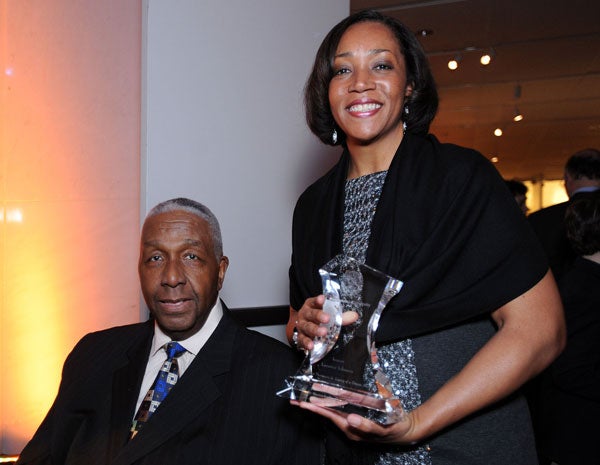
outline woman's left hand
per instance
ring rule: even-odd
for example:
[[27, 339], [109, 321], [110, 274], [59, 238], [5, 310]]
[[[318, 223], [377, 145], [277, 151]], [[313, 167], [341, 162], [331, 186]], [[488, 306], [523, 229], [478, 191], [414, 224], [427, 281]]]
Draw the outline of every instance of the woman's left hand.
[[330, 420], [350, 439], [356, 441], [374, 442], [384, 444], [408, 445], [416, 442], [411, 437], [414, 427], [414, 419], [411, 413], [405, 413], [404, 418], [399, 422], [389, 425], [381, 425], [356, 414], [350, 414], [336, 410], [322, 407], [313, 403], [305, 402], [292, 401], [292, 403], [304, 409], [309, 410], [322, 416]]

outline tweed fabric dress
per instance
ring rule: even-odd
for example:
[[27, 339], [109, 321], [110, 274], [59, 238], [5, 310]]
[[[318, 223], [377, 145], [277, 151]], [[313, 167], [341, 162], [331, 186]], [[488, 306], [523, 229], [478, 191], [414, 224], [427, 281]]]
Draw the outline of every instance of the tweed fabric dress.
[[[344, 253], [364, 264], [369, 239], [371, 223], [373, 218], [385, 179], [387, 170], [346, 181], [345, 190], [343, 249]], [[378, 355], [385, 372], [390, 379], [396, 395], [402, 400], [404, 408], [409, 411], [417, 407], [421, 402], [416, 367], [414, 363], [414, 354], [411, 338], [385, 345], [378, 349]], [[431, 465], [431, 460], [426, 446], [408, 451], [390, 449], [378, 455], [376, 465]]]

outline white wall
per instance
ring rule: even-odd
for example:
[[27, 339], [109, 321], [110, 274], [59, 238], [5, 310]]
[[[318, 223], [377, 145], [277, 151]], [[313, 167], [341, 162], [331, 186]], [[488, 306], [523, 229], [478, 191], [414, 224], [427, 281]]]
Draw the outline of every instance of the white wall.
[[173, 2], [149, 0], [147, 14], [145, 129], [146, 136], [145, 169], [141, 181], [146, 183], [145, 212], [156, 203], [177, 196], [187, 196], [206, 204], [219, 218], [223, 233], [225, 253], [231, 260], [222, 296], [231, 308], [288, 305], [288, 276], [292, 210], [300, 192], [337, 160], [339, 149], [326, 149], [308, 130], [304, 121], [302, 90], [319, 44], [329, 29], [349, 12], [349, 0], [261, 0], [250, 2], [239, 0], [189, 0]]

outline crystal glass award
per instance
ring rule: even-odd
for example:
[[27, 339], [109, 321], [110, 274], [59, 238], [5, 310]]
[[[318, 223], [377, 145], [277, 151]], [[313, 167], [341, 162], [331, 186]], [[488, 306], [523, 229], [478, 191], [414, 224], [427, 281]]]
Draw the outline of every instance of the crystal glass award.
[[[286, 387], [276, 394], [282, 397], [308, 402], [350, 413], [357, 413], [381, 424], [391, 424], [402, 420], [404, 413], [401, 400], [393, 394], [391, 383], [379, 363], [374, 337], [382, 313], [388, 301], [399, 292], [403, 283], [345, 255], [338, 255], [322, 267], [319, 271], [321, 277], [325, 299], [323, 310], [331, 317], [326, 325], [328, 331], [325, 336], [315, 338], [314, 347], [306, 356], [298, 372], [286, 380]], [[357, 321], [349, 325], [342, 326], [342, 316], [343, 312], [355, 312], [358, 317]]]

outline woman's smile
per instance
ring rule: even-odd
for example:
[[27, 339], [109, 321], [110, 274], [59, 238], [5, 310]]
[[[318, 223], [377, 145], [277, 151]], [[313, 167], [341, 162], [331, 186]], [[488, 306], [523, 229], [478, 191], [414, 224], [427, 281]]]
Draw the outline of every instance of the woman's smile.
[[369, 102], [365, 103], [354, 103], [349, 106], [347, 110], [352, 116], [361, 117], [367, 117], [372, 115], [376, 113], [382, 106], [382, 104], [373, 102]]
[[387, 27], [379, 23], [365, 22], [351, 26], [343, 35], [337, 48], [333, 63], [334, 75], [329, 84], [329, 103], [334, 118], [338, 126], [345, 134], [348, 145], [362, 145], [381, 140], [392, 139], [396, 145], [402, 134], [402, 112], [405, 96], [410, 93], [411, 87], [407, 85], [404, 56], [395, 38]]

